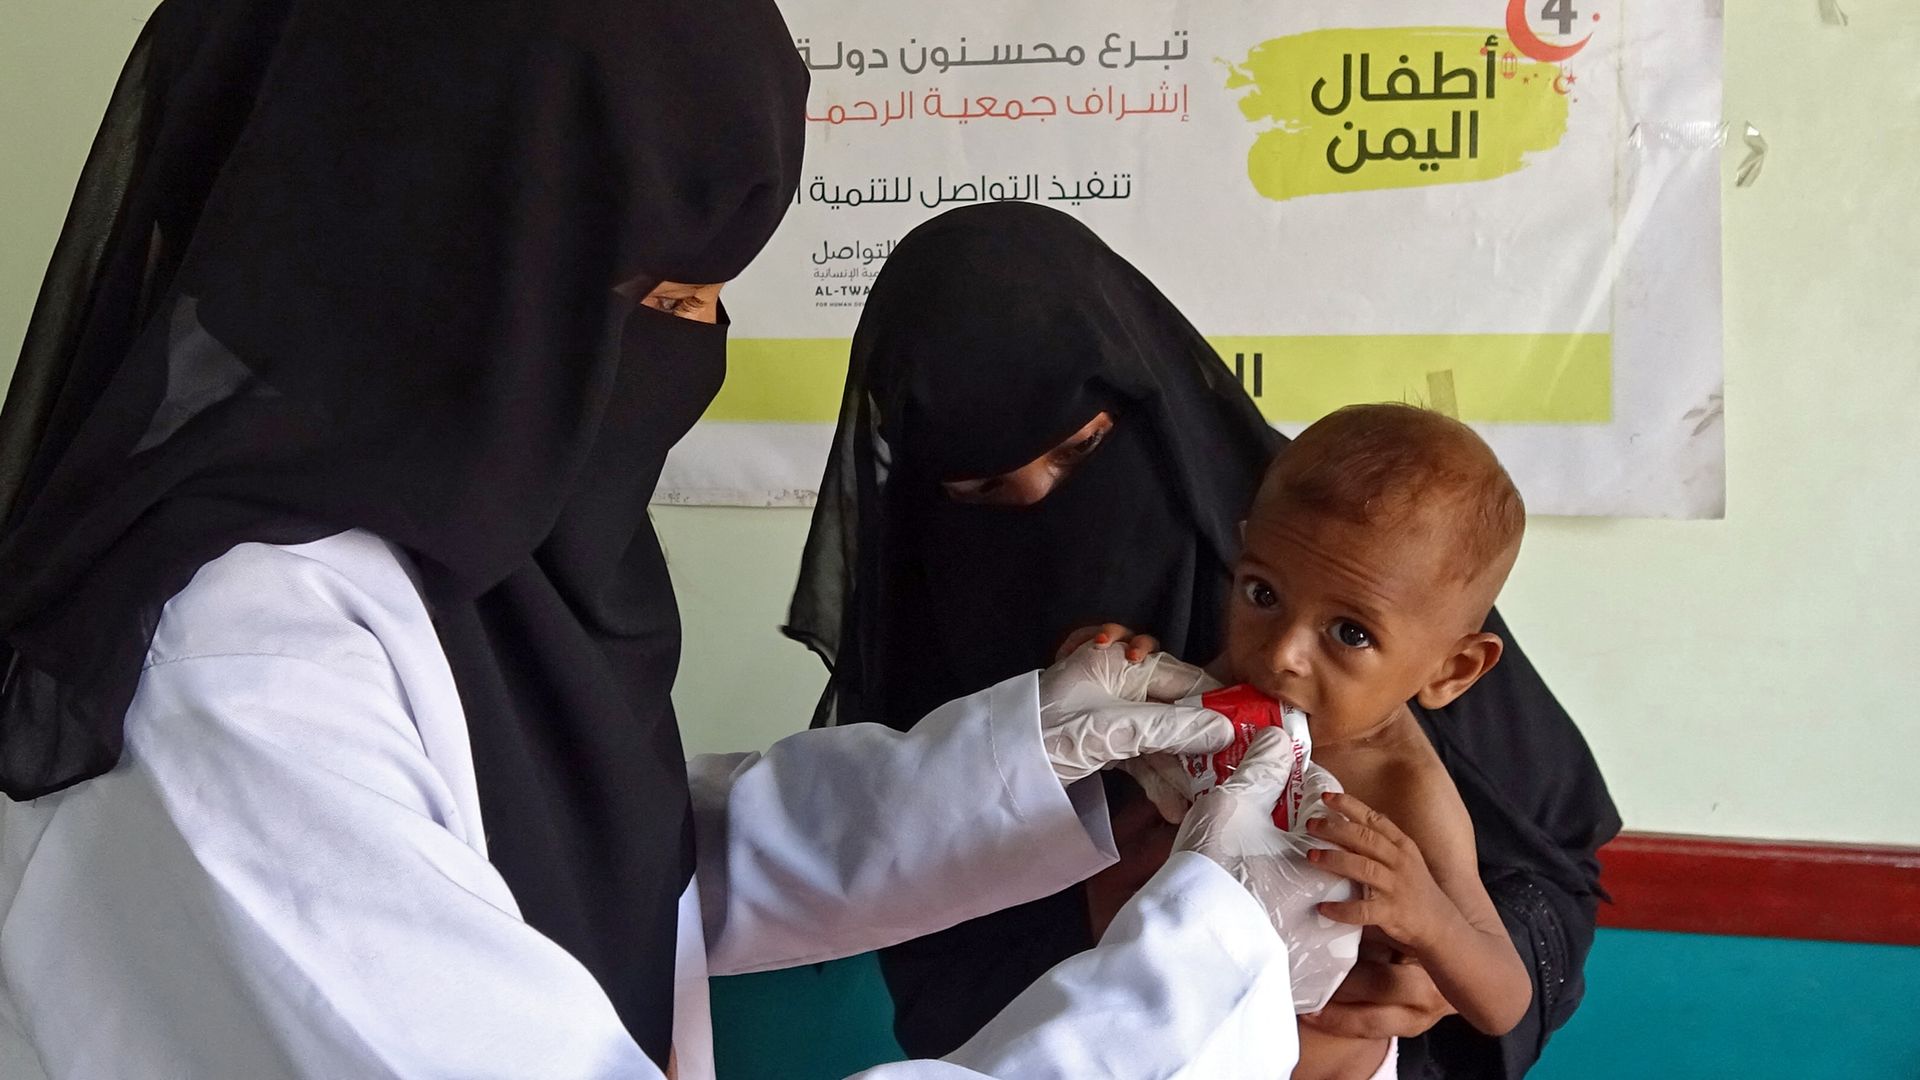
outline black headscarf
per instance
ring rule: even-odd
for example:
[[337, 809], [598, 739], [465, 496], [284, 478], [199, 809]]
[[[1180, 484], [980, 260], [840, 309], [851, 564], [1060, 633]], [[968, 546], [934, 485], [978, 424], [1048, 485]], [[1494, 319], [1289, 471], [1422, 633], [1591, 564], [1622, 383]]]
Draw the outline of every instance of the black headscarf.
[[641, 1047], [662, 1063], [669, 1049], [676, 903], [692, 869], [684, 760], [668, 696], [680, 647], [677, 610], [645, 507], [667, 449], [696, 418], [722, 379], [724, 330], [637, 308], [614, 287], [636, 281], [720, 282], [736, 275], [771, 235], [798, 183], [806, 74], [771, 0], [468, 2], [445, 0], [165, 0], [150, 18], [117, 86], [47, 277], [0, 423], [0, 662], [0, 788], [18, 800], [54, 791], [111, 769], [121, 749], [123, 719], [162, 606], [203, 565], [242, 541], [299, 542], [363, 527], [398, 545], [414, 559], [467, 715], [490, 851], [528, 920], [593, 971]]
[[[789, 632], [819, 651], [833, 672], [818, 721], [872, 720], [904, 727], [942, 701], [1045, 663], [1066, 631], [1107, 618], [1160, 634], [1171, 652], [1205, 663], [1221, 651], [1228, 572], [1238, 551], [1238, 528], [1271, 455], [1283, 446], [1208, 343], [1146, 279], [1069, 216], [1037, 206], [1010, 202], [951, 211], [919, 227], [898, 245], [872, 290], [856, 337], [843, 407], [793, 605]], [[1577, 1003], [1598, 893], [1596, 851], [1621, 825], [1586, 743], [1495, 613], [1487, 626], [1508, 641], [1501, 664], [1462, 698], [1441, 710], [1414, 708], [1473, 816], [1483, 877], [1537, 983], [1532, 1012], [1506, 1039], [1487, 1039], [1454, 1018], [1403, 1046], [1403, 1075], [1520, 1076]], [[896, 1035], [913, 1057], [948, 1054], [1054, 963], [1092, 944], [1080, 888], [884, 951], [881, 963], [896, 1001]], [[1115, 436], [1045, 500], [1027, 509], [962, 506], [942, 497], [937, 481], [992, 475], [1035, 459], [1104, 408], [1116, 414]]]
[[[1113, 618], [1153, 629], [1172, 650], [1189, 655], [1217, 651], [1225, 571], [1238, 551], [1238, 521], [1278, 440], [1204, 339], [1149, 281], [1072, 217], [1036, 204], [1008, 202], [951, 210], [916, 228], [897, 245], [869, 294], [855, 337], [839, 426], [820, 492], [787, 631], [822, 655], [834, 672], [816, 722], [877, 721], [904, 728], [941, 703], [1047, 663], [1067, 632]], [[967, 505], [947, 499], [940, 482], [997, 475], [1040, 457], [1103, 411], [1115, 416], [1113, 432], [1050, 497], [1029, 508]]]

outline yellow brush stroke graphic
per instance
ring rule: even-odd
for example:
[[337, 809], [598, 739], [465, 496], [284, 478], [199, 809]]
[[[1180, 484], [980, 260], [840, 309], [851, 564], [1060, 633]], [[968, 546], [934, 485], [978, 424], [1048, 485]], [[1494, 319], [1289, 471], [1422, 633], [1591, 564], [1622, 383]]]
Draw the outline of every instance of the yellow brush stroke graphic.
[[[1469, 334], [1441, 335], [1218, 336], [1207, 339], [1270, 421], [1308, 422], [1352, 402], [1401, 401], [1445, 407], [1433, 378], [1443, 372], [1454, 415], [1472, 422], [1606, 423], [1612, 416], [1612, 338], [1606, 334]], [[711, 421], [833, 424], [841, 404], [850, 340], [826, 338], [781, 339], [741, 338], [728, 342], [728, 378], [705, 418]]]
[[1558, 68], [1519, 57], [1498, 29], [1453, 27], [1318, 30], [1274, 39], [1255, 46], [1241, 63], [1229, 65], [1228, 89], [1247, 91], [1238, 101], [1243, 114], [1261, 130], [1248, 154], [1248, 175], [1256, 190], [1268, 199], [1482, 181], [1518, 172], [1528, 164], [1528, 156], [1555, 148], [1566, 135], [1569, 108]]

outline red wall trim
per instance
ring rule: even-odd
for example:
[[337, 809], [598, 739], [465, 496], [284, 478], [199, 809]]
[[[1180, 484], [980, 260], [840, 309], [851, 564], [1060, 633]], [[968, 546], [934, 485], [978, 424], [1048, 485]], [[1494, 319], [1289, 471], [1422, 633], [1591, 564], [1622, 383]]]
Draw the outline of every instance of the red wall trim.
[[1601, 850], [1602, 881], [1615, 903], [1600, 905], [1600, 924], [1607, 927], [1746, 936], [1920, 945], [1920, 849], [1755, 841], [1627, 832]]

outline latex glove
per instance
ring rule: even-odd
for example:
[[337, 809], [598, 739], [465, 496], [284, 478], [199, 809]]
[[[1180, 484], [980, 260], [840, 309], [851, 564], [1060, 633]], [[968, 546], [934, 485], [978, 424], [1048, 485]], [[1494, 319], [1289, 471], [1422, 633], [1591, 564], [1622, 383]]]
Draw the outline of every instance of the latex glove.
[[1263, 908], [1288, 949], [1296, 1013], [1314, 1012], [1326, 1005], [1358, 957], [1360, 928], [1336, 923], [1317, 913], [1318, 903], [1352, 897], [1352, 883], [1312, 865], [1305, 856], [1310, 848], [1329, 846], [1305, 834], [1304, 822], [1326, 814], [1321, 796], [1339, 786], [1324, 769], [1309, 767], [1305, 779], [1307, 787], [1294, 831], [1282, 831], [1271, 818], [1292, 769], [1292, 743], [1283, 730], [1272, 728], [1259, 732], [1235, 773], [1218, 787], [1195, 800], [1175, 838], [1173, 850], [1198, 852], [1215, 862], [1244, 885]]
[[1114, 767], [1128, 774], [1139, 786], [1165, 822], [1176, 825], [1183, 822], [1192, 804], [1191, 778], [1183, 761], [1174, 754], [1150, 754], [1120, 762]]
[[1123, 644], [1084, 645], [1039, 675], [1039, 700], [1043, 744], [1056, 773], [1064, 783], [1072, 783], [1110, 765], [1152, 753], [1210, 753], [1228, 746], [1233, 736], [1232, 724], [1218, 713], [1198, 707], [1170, 704], [1193, 694], [1206, 676], [1202, 670], [1161, 652], [1139, 661], [1128, 661]]
[[[1155, 753], [1121, 761], [1115, 767], [1126, 773], [1135, 780], [1166, 822], [1176, 825], [1181, 824], [1192, 803], [1191, 778], [1184, 763], [1175, 755]], [[1197, 684], [1186, 694], [1189, 698], [1222, 688], [1224, 683], [1201, 670]]]

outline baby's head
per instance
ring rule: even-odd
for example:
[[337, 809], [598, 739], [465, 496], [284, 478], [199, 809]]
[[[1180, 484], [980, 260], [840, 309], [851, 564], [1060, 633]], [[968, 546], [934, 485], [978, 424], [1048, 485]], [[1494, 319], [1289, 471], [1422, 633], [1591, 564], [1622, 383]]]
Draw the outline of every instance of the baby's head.
[[1368, 732], [1411, 698], [1432, 709], [1453, 701], [1497, 662], [1503, 644], [1480, 629], [1517, 556], [1526, 518], [1520, 495], [1491, 450], [1469, 427], [1441, 415], [1401, 404], [1350, 406], [1317, 421], [1281, 453], [1267, 473], [1244, 527], [1244, 550], [1235, 571], [1226, 649], [1236, 677], [1309, 713], [1317, 739], [1351, 738]]

